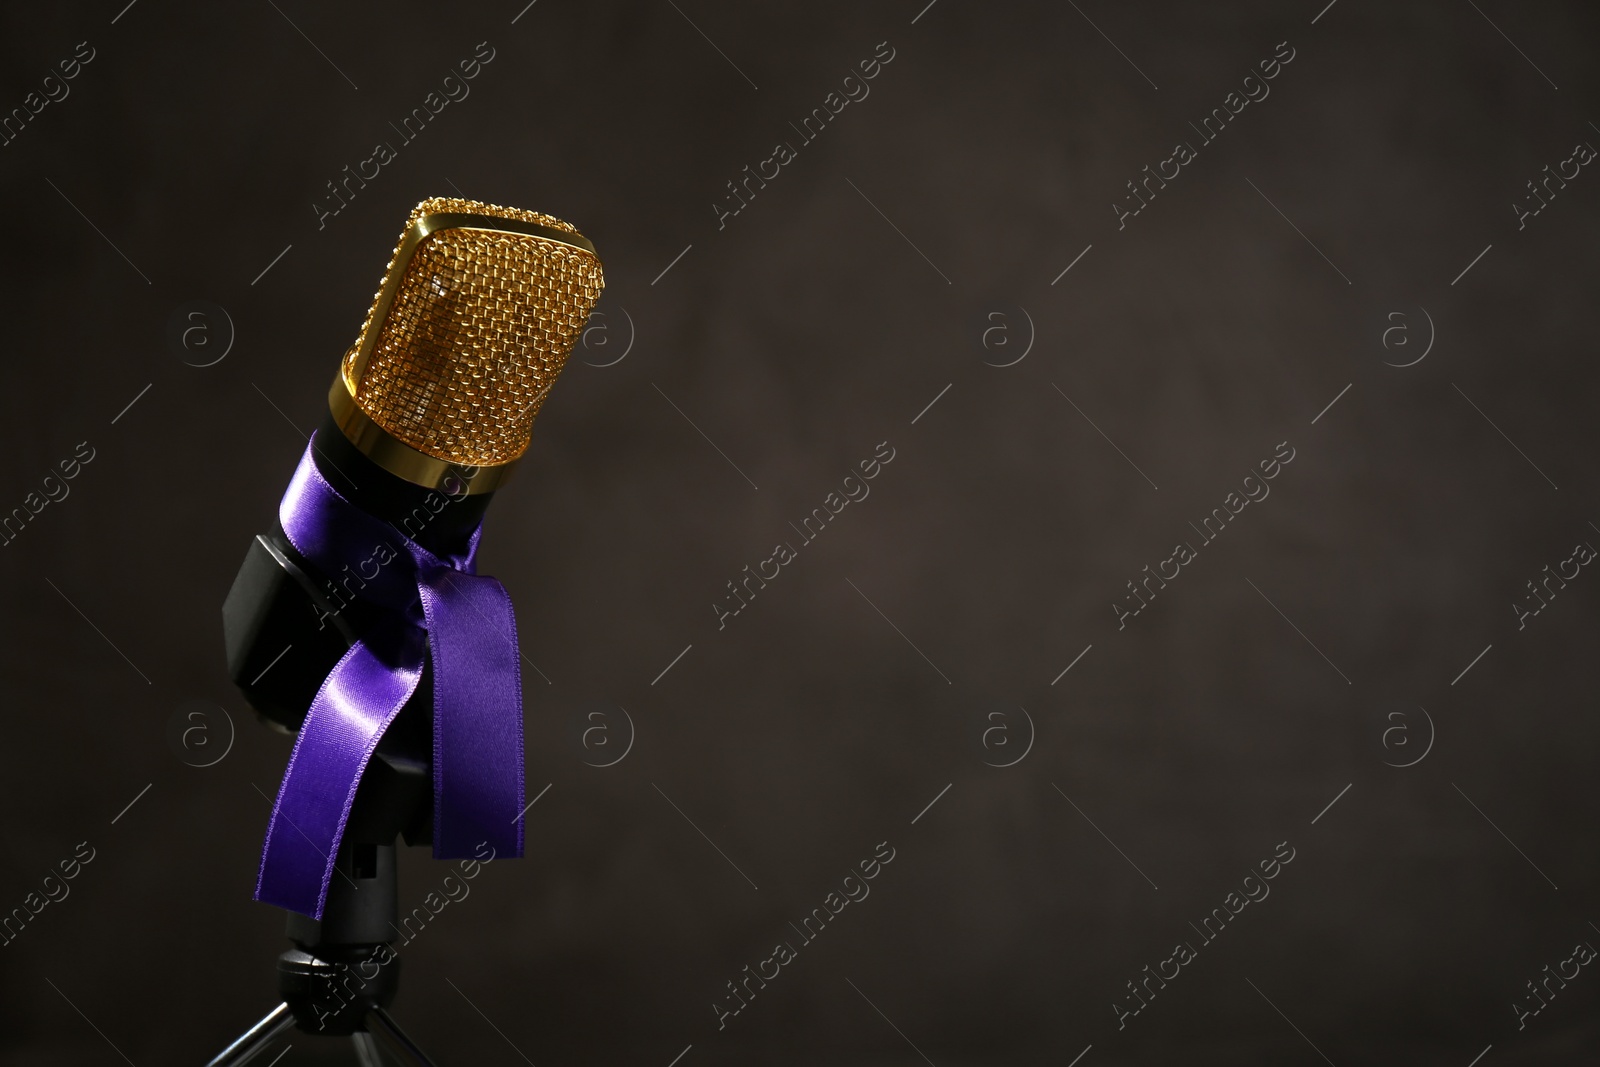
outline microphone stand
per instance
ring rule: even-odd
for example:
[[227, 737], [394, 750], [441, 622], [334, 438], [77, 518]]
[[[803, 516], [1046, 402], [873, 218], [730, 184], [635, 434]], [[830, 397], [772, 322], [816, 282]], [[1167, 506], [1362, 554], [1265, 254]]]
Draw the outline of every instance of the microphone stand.
[[[292, 1027], [313, 1035], [350, 1036], [361, 1067], [384, 1067], [382, 1049], [402, 1064], [432, 1067], [432, 1063], [388, 1013], [398, 990], [400, 961], [393, 945], [397, 932], [397, 836], [408, 832], [431, 805], [430, 765], [407, 755], [386, 735], [363, 777], [339, 853], [321, 921], [291, 912], [285, 930], [292, 944], [277, 960], [278, 992], [283, 1001], [209, 1063], [207, 1067], [243, 1067]], [[390, 733], [406, 733], [397, 719]], [[409, 705], [401, 718], [414, 712]]]

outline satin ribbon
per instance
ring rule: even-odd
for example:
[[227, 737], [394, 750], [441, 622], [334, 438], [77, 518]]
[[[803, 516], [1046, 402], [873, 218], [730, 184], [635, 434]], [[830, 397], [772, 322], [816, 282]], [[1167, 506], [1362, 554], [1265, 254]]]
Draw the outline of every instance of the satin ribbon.
[[425, 665], [431, 664], [433, 699], [433, 855], [441, 859], [468, 858], [486, 841], [500, 854], [522, 856], [524, 787], [520, 662], [512, 603], [504, 587], [492, 577], [476, 575], [474, 562], [481, 525], [460, 553], [439, 556], [347, 501], [322, 475], [313, 461], [314, 439], [304, 454], [279, 508], [280, 523], [290, 542], [323, 576], [360, 578], [360, 597], [386, 609], [385, 621], [352, 645], [323, 681], [299, 732], [270, 819], [254, 899], [321, 919], [338, 851], [360, 779], [382, 735], [421, 682]]

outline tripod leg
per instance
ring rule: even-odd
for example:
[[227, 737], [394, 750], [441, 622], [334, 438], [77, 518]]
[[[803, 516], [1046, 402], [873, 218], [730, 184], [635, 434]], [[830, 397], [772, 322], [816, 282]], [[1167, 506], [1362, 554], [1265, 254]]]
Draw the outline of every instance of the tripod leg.
[[401, 1030], [383, 1008], [373, 1008], [365, 1018], [371, 1036], [378, 1038], [383, 1048], [402, 1062], [417, 1067], [434, 1067], [434, 1065]]
[[243, 1067], [259, 1053], [276, 1037], [294, 1024], [294, 1018], [288, 1003], [282, 1003], [249, 1030], [237, 1039], [207, 1065], [207, 1067]]
[[380, 1052], [378, 1047], [371, 1034], [367, 1032], [357, 1032], [351, 1035], [356, 1051], [359, 1067], [385, 1067], [385, 1061]]

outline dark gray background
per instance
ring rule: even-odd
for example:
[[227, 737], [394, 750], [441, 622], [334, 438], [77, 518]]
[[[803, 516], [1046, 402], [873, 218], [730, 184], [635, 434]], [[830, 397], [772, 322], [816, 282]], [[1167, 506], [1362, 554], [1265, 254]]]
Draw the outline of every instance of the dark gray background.
[[[412, 204], [451, 193], [558, 214], [594, 239], [607, 269], [605, 334], [590, 333], [539, 418], [530, 454], [491, 512], [481, 561], [515, 596], [527, 673], [528, 785], [528, 858], [494, 864], [407, 949], [398, 1015], [441, 1063], [1056, 1064], [1347, 1064], [1576, 1063], [1600, 1047], [1600, 977], [1587, 968], [1519, 1032], [1513, 1002], [1596, 930], [1594, 646], [1600, 579], [1586, 570], [1520, 633], [1511, 603], [1598, 524], [1592, 305], [1599, 175], [1585, 170], [1520, 232], [1511, 204], [1580, 140], [1597, 144], [1593, 5], [1303, 3], [746, 5], [687, 0], [633, 5], [216, 5], [112, 2], [11, 11], [0, 34], [0, 108], [12, 108], [84, 39], [98, 55], [0, 156], [6, 317], [0, 510], [15, 507], [82, 440], [97, 457], [1, 554], [7, 747], [0, 909], [12, 909], [82, 840], [98, 858], [0, 954], [0, 1063], [199, 1064], [270, 1006], [282, 915], [249, 900], [266, 817], [289, 744], [258, 726], [225, 677], [218, 610], [251, 535], [266, 526]], [[1297, 450], [1271, 490], [1120, 633], [1110, 604], [1282, 440]], [[320, 232], [311, 202], [483, 40], [497, 53], [470, 89]], [[882, 840], [897, 858], [769, 988], [719, 1032], [711, 1003]], [[829, 129], [719, 233], [711, 203], [885, 39], [896, 57]], [[1297, 58], [1126, 230], [1109, 205], [1285, 39]], [[710, 604], [885, 439], [895, 461], [721, 633]], [[1295, 861], [1124, 1030], [1112, 1004], [1283, 840]], [[224, 306], [238, 335], [222, 363], [194, 369], [165, 340], [173, 311], [196, 298]], [[173, 712], [197, 698], [226, 708], [238, 737], [215, 767], [186, 767], [166, 737]], [[576, 742], [594, 700], [627, 708], [637, 743], [614, 767]], [[1027, 709], [1037, 737], [1020, 763], [1026, 728], [1014, 713], [1008, 750], [977, 743], [994, 706]], [[404, 857], [402, 900], [415, 905], [448, 870], [417, 850]], [[333, 1062], [347, 1049], [299, 1035], [282, 1063]], [[999, 310], [1012, 348], [981, 346]]]

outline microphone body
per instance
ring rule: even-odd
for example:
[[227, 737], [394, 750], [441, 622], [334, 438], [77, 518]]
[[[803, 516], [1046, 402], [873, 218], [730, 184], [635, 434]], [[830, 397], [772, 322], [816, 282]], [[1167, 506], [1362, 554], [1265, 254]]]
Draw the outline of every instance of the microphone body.
[[[366, 555], [331, 574], [323, 574], [295, 548], [276, 519], [269, 530], [253, 539], [223, 608], [226, 651], [230, 679], [267, 724], [282, 732], [297, 733], [322, 681], [350, 646], [372, 627], [382, 611], [361, 595], [395, 550], [374, 544]], [[428, 490], [389, 473], [357, 450], [342, 434], [330, 414], [315, 433], [312, 455], [320, 473], [357, 507], [433, 550], [446, 553], [465, 543], [479, 527], [495, 493], [465, 494], [466, 483]]]

